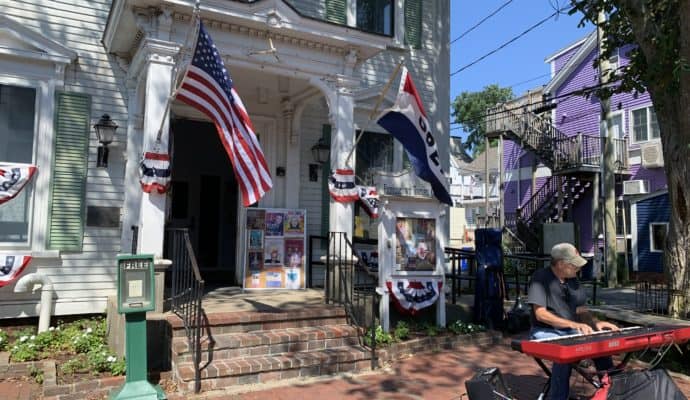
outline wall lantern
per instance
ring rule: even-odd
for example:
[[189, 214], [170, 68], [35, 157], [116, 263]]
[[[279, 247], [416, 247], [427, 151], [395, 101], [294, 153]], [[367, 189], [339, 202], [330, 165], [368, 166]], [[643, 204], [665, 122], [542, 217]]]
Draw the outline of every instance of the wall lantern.
[[108, 150], [107, 146], [112, 142], [118, 125], [112, 120], [108, 114], [104, 114], [94, 126], [98, 141], [103, 145], [98, 147], [97, 168], [107, 168], [108, 160]]
[[330, 146], [326, 142], [322, 136], [315, 145], [311, 147], [311, 151], [314, 159], [316, 163], [322, 165], [327, 162], [329, 157], [330, 151]]

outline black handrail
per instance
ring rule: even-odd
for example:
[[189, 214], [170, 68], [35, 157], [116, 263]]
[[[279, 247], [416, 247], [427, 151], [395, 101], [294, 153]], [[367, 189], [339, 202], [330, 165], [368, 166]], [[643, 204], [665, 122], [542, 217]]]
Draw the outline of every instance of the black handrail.
[[177, 315], [182, 320], [195, 368], [195, 393], [199, 392], [201, 388], [201, 340], [202, 318], [203, 313], [202, 302], [204, 287], [204, 281], [201, 277], [189, 236], [188, 230], [183, 228], [167, 228], [166, 233], [166, 258], [172, 259], [172, 278], [171, 311]]
[[[367, 266], [357, 257], [352, 243], [345, 232], [329, 232], [329, 238], [326, 257], [326, 274], [325, 293], [326, 303], [337, 303], [343, 305], [352, 324], [364, 329], [369, 328], [371, 335], [370, 341], [371, 345], [371, 366], [372, 370], [377, 368], [376, 346], [375, 334], [377, 309], [376, 308], [378, 276], [369, 270]], [[371, 320], [367, 327], [366, 318], [366, 306], [368, 301], [371, 305]]]

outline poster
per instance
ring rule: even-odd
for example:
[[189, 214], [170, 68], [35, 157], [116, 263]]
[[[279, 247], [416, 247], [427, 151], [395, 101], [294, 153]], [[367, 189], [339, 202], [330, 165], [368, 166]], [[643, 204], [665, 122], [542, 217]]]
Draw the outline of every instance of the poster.
[[244, 289], [301, 289], [305, 287], [306, 221], [306, 211], [289, 209], [269, 209], [252, 208], [247, 210], [246, 222], [246, 254], [244, 270]]
[[422, 218], [397, 218], [395, 234], [396, 236], [396, 269], [403, 271], [431, 271], [435, 270], [436, 262], [436, 239], [435, 220]]

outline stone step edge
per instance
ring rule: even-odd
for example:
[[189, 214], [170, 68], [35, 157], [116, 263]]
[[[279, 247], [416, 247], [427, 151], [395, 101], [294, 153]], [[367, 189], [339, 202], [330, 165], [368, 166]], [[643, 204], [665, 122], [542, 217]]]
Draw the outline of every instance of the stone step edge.
[[[201, 371], [201, 379], [211, 379], [286, 370], [343, 363], [351, 363], [370, 359], [371, 350], [358, 346], [301, 352], [290, 354], [285, 354], [273, 356], [266, 356], [248, 357], [237, 359], [222, 359], [214, 360]], [[186, 382], [194, 380], [194, 371], [192, 362], [185, 362], [175, 366], [177, 379]]]
[[[270, 322], [279, 322], [297, 320], [314, 320], [332, 318], [345, 318], [347, 315], [345, 309], [339, 306], [324, 306], [320, 307], [313, 307], [297, 310], [288, 310], [275, 313], [265, 312], [227, 312], [207, 313], [204, 323], [209, 326], [252, 324]], [[167, 314], [166, 319], [173, 329], [184, 329], [183, 323], [181, 318], [174, 314]]]
[[[346, 324], [338, 324], [319, 327], [312, 326], [291, 328], [262, 330], [247, 332], [224, 333], [214, 335], [213, 350], [215, 351], [253, 347], [298, 343], [319, 340], [336, 339], [352, 337], [357, 337], [359, 333], [359, 328]], [[189, 343], [186, 336], [174, 336], [172, 343], [172, 352], [174, 356], [189, 354]], [[208, 338], [204, 337], [201, 344], [203, 353], [208, 351], [210, 346]]]

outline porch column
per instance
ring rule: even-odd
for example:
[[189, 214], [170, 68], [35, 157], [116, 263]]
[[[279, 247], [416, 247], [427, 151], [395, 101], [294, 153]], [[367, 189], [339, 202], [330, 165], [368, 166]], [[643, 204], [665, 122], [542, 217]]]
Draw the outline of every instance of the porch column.
[[[143, 124], [143, 151], [154, 149], [159, 129], [163, 122], [161, 140], [159, 146], [162, 151], [167, 151], [169, 144], [169, 124], [166, 108], [172, 88], [172, 75], [174, 63], [174, 57], [178, 51], [178, 45], [165, 41], [154, 39], [145, 39], [140, 51], [145, 59], [143, 71], [146, 77], [145, 90]], [[139, 220], [139, 252], [144, 253], [151, 253], [162, 258], [165, 222], [166, 194], [150, 193], [142, 193]]]
[[[128, 253], [133, 250], [135, 254], [139, 249], [132, 249], [132, 245], [135, 231], [131, 228], [137, 225], [139, 221], [141, 198], [142, 192], [139, 184], [138, 163], [142, 153], [142, 141], [141, 132], [143, 121], [141, 106], [140, 87], [141, 81], [129, 76], [126, 82], [128, 97], [128, 104], [127, 139], [125, 172], [124, 183], [124, 195], [123, 218], [121, 236], [121, 253]], [[138, 242], [138, 235], [136, 238]]]
[[[354, 114], [354, 104], [353, 89], [357, 83], [353, 78], [338, 76], [335, 82], [335, 91], [332, 97], [330, 115], [333, 126], [331, 140], [330, 167], [332, 171], [341, 168], [349, 168], [350, 165], [354, 171], [355, 159], [354, 153], [347, 166], [346, 160], [355, 143]], [[353, 229], [353, 221], [354, 203], [343, 203], [334, 201], [331, 196], [329, 207], [329, 232], [346, 232], [348, 238], [352, 239]]]

